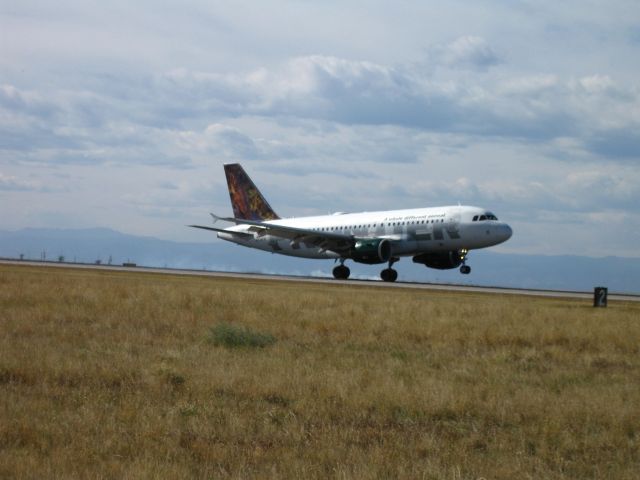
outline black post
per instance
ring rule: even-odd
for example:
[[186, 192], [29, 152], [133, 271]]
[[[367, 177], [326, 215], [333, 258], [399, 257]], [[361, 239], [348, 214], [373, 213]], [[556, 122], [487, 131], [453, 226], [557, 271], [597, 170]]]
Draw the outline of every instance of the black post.
[[608, 289], [605, 287], [594, 287], [594, 307], [607, 307], [607, 299]]

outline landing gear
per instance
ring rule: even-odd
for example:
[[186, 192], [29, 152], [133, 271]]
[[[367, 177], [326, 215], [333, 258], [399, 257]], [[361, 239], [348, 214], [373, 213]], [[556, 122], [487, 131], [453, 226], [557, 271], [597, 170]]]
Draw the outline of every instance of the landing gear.
[[397, 271], [393, 269], [389, 268], [382, 270], [380, 274], [381, 279], [386, 282], [395, 282], [397, 278]]
[[468, 253], [468, 249], [463, 249], [461, 250], [460, 251], [460, 258], [462, 262], [462, 264], [460, 267], [460, 272], [463, 274], [469, 274], [471, 271], [471, 267], [466, 265], [466, 257]]
[[343, 264], [343, 260], [340, 265], [336, 266], [333, 270], [333, 275], [335, 279], [344, 280], [348, 279], [350, 275], [350, 269]]
[[388, 282], [396, 282], [398, 275], [397, 271], [391, 268], [393, 264], [400, 259], [397, 257], [392, 257], [389, 261], [389, 267], [381, 271], [380, 276], [383, 281]]

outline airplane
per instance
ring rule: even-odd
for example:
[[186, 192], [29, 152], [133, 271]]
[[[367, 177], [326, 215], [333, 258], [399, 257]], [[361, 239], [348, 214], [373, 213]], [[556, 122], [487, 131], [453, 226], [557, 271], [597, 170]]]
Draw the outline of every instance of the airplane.
[[224, 168], [234, 217], [221, 217], [211, 213], [214, 223], [224, 221], [236, 224], [226, 228], [197, 225], [188, 226], [216, 232], [218, 238], [244, 246], [290, 256], [317, 259], [332, 259], [339, 264], [333, 270], [333, 277], [343, 280], [349, 278], [350, 270], [345, 264], [346, 260], [367, 264], [388, 264], [379, 274], [384, 282], [395, 282], [399, 274], [391, 267], [403, 257], [412, 257], [413, 262], [440, 270], [458, 268], [462, 274], [469, 274], [472, 268], [466, 263], [468, 251], [497, 245], [512, 237], [512, 228], [486, 209], [472, 206], [450, 206], [356, 213], [339, 212], [328, 215], [293, 218], [281, 218], [275, 212], [240, 164], [224, 164]]

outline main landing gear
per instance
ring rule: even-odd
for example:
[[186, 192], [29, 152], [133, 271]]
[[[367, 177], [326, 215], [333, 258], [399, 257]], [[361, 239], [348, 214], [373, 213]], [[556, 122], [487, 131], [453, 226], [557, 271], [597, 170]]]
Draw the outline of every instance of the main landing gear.
[[467, 265], [466, 264], [466, 257], [468, 253], [468, 249], [463, 249], [461, 250], [460, 251], [460, 257], [462, 264], [460, 267], [460, 272], [463, 274], [469, 274], [471, 271], [471, 267]]
[[348, 279], [350, 274], [350, 269], [344, 265], [344, 259], [339, 260], [341, 263], [333, 269], [333, 275], [335, 279], [344, 280]]
[[[391, 268], [393, 264], [400, 259], [396, 257], [392, 257], [389, 261], [389, 267], [381, 271], [380, 276], [383, 281], [388, 282], [396, 282], [398, 275], [397, 271]], [[341, 280], [345, 280], [349, 278], [350, 274], [350, 269], [346, 266], [344, 264], [345, 259], [340, 259], [340, 265], [336, 266], [333, 270], [333, 275], [335, 279]]]
[[391, 268], [393, 264], [400, 259], [396, 257], [392, 257], [389, 261], [389, 267], [381, 271], [380, 276], [383, 281], [388, 282], [395, 282], [398, 276], [397, 271]]

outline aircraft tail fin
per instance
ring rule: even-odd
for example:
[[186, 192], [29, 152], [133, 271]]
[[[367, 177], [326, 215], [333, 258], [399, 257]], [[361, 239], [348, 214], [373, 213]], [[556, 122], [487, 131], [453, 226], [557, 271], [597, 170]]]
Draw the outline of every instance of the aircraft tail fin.
[[235, 218], [249, 220], [273, 220], [281, 218], [274, 211], [240, 164], [225, 164], [224, 168], [227, 181], [230, 198]]

